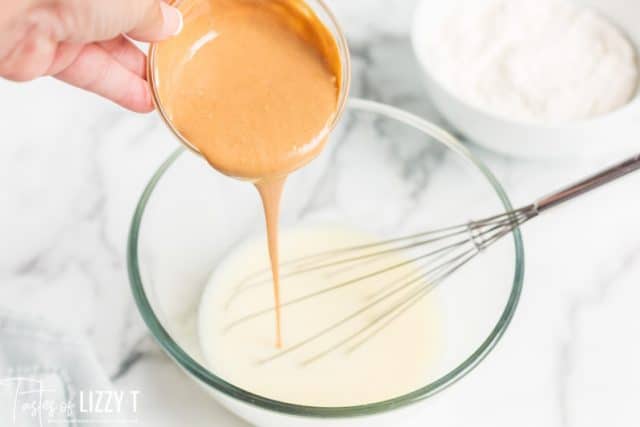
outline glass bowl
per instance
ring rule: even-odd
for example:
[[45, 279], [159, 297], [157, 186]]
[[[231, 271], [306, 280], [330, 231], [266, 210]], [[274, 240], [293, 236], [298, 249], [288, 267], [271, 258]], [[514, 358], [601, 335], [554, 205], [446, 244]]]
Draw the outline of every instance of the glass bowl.
[[[521, 236], [517, 229], [438, 286], [433, 292], [442, 315], [443, 348], [431, 378], [421, 388], [386, 401], [351, 407], [311, 407], [281, 402], [243, 390], [217, 376], [207, 368], [199, 348], [196, 319], [200, 297], [211, 273], [234, 246], [255, 234], [264, 232], [263, 212], [254, 186], [218, 174], [200, 157], [180, 147], [160, 166], [143, 193], [134, 215], [128, 242], [128, 267], [133, 294], [141, 314], [156, 340], [186, 373], [232, 411], [258, 426], [342, 425], [347, 417], [349, 425], [387, 425], [414, 411], [428, 408], [430, 398], [468, 374], [495, 346], [507, 328], [517, 306], [522, 286], [524, 263]], [[398, 236], [478, 219], [512, 209], [507, 196], [491, 172], [447, 132], [406, 112], [374, 102], [352, 99], [321, 156], [306, 167], [290, 176], [282, 202], [282, 228], [326, 219], [351, 224], [382, 237]], [[375, 382], [376, 372], [371, 372], [371, 381]]]
[[[335, 127], [343, 112], [346, 104], [350, 88], [351, 78], [351, 59], [347, 42], [344, 34], [336, 18], [327, 5], [323, 0], [306, 0], [305, 4], [311, 9], [333, 37], [337, 47], [341, 66], [340, 73], [341, 81], [336, 113], [324, 132], [329, 132]], [[150, 43], [147, 64], [147, 79], [150, 83], [153, 102], [160, 116], [166, 125], [182, 144], [198, 154], [199, 150], [187, 138], [182, 135], [174, 125], [162, 101], [159, 90], [161, 79], [159, 74], [170, 71], [158, 66], [158, 51], [162, 46], [162, 42]], [[189, 21], [197, 16], [197, 12], [189, 9], [182, 11], [184, 19], [184, 25], [189, 25]], [[177, 8], [188, 6], [188, 0], [177, 0], [172, 3]]]

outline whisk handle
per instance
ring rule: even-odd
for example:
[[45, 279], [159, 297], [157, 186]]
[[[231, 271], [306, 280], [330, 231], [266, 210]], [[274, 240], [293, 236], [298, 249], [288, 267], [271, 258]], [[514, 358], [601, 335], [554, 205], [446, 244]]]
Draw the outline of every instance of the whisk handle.
[[622, 162], [612, 166], [602, 171], [584, 179], [565, 188], [540, 199], [535, 203], [536, 211], [540, 212], [583, 194], [610, 182], [639, 169], [640, 169], [640, 153]]

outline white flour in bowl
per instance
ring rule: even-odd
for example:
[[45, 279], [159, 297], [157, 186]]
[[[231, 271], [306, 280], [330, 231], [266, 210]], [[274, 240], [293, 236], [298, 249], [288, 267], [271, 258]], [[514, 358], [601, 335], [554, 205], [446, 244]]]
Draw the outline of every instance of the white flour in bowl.
[[469, 104], [486, 111], [513, 119], [541, 122], [558, 122], [588, 118], [612, 111], [628, 103], [637, 92], [639, 73], [635, 49], [622, 32], [596, 12], [567, 0], [461, 0], [455, 2], [444, 18], [428, 32], [429, 36], [423, 45], [434, 77]]

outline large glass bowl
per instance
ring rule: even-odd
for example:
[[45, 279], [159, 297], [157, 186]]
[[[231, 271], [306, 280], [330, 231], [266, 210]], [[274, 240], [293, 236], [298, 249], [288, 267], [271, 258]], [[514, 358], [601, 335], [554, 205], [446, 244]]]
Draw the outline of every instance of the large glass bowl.
[[[421, 388], [386, 401], [352, 407], [317, 407], [296, 405], [253, 394], [220, 378], [208, 369], [201, 354], [197, 338], [197, 311], [201, 295], [211, 273], [234, 246], [248, 237], [264, 231], [263, 214], [258, 196], [252, 185], [226, 177], [216, 172], [198, 156], [180, 147], [161, 165], [142, 195], [133, 218], [128, 245], [128, 265], [133, 294], [143, 318], [157, 341], [178, 365], [230, 409], [256, 425], [269, 426], [340, 424], [349, 416], [349, 424], [375, 425], [377, 420], [386, 425], [409, 410], [390, 411], [402, 407], [422, 407], [436, 394], [468, 374], [496, 345], [512, 318], [520, 295], [523, 277], [523, 249], [519, 230], [515, 230], [437, 287], [433, 292], [442, 313], [443, 350], [433, 374]], [[507, 196], [490, 171], [476, 159], [450, 134], [410, 114], [382, 104], [355, 99], [350, 101], [340, 123], [332, 134], [323, 154], [308, 166], [290, 176], [282, 203], [282, 227], [322, 219], [355, 224], [367, 231], [387, 238], [478, 219], [512, 209]], [[371, 372], [373, 383], [377, 373]]]

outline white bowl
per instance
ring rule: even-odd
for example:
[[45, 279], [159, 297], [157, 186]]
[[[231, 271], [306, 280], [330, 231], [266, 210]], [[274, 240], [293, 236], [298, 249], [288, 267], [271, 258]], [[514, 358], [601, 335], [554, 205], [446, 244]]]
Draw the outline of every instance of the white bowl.
[[[471, 141], [495, 151], [518, 157], [544, 157], [595, 156], [606, 153], [628, 152], [640, 146], [640, 96], [636, 95], [628, 104], [613, 112], [589, 119], [562, 123], [542, 124], [509, 119], [487, 112], [468, 104], [438, 81], [430, 71], [430, 60], [426, 45], [429, 29], [445, 16], [452, 6], [462, 0], [421, 0], [415, 13], [412, 34], [413, 49], [424, 71], [426, 86], [433, 102], [449, 123]], [[626, 34], [636, 47], [640, 46], [640, 2], [624, 0], [575, 0], [598, 11]]]

